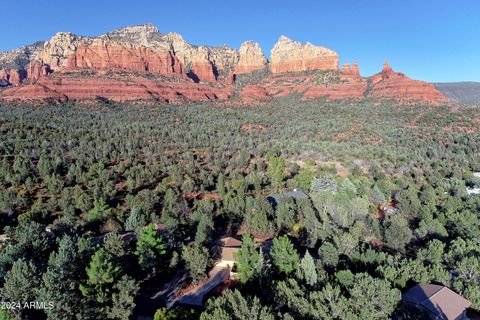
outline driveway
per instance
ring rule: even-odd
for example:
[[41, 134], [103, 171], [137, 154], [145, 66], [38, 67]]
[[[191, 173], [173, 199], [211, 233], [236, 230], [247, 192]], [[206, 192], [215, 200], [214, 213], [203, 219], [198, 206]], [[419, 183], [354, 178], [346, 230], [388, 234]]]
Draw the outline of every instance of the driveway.
[[230, 278], [230, 267], [227, 266], [217, 265], [209, 272], [209, 276], [208, 280], [207, 280], [183, 295], [179, 300], [179, 303], [188, 305], [197, 306], [203, 306], [203, 300], [204, 296], [217, 286], [226, 280]]

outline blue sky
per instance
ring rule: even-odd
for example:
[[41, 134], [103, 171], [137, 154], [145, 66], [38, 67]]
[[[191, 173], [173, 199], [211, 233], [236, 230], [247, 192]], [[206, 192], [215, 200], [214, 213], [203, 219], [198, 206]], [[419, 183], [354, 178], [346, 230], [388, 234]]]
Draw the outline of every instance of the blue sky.
[[267, 55], [280, 35], [284, 34], [293, 39], [328, 47], [340, 53], [340, 63], [358, 61], [362, 75], [370, 75], [380, 70], [384, 60], [388, 60], [395, 70], [401, 71], [414, 78], [435, 82], [462, 81], [480, 81], [480, 0], [398, 0], [276, 1], [265, 0], [205, 1], [103, 0], [62, 1], [54, 0], [5, 0], [2, 4], [2, 24], [7, 31], [0, 32], [0, 50], [12, 49], [22, 45], [49, 38], [58, 31], [69, 31], [83, 35], [97, 35], [125, 25], [152, 23], [158, 26], [161, 32], [179, 32], [189, 42], [195, 44], [218, 45], [226, 44], [237, 49], [243, 40], [256, 40]]

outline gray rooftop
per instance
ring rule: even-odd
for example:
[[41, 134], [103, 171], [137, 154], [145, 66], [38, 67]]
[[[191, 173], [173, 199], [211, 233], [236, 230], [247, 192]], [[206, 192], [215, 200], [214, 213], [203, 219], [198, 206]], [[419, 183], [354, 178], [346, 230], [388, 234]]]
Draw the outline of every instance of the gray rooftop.
[[444, 320], [451, 320], [458, 319], [466, 310], [471, 304], [470, 302], [448, 288], [444, 286], [432, 284], [418, 284], [403, 294], [403, 300], [416, 305], [424, 309], [437, 319]]
[[272, 204], [276, 205], [284, 201], [286, 201], [290, 199], [308, 199], [308, 195], [304, 192], [301, 190], [294, 189], [293, 191], [274, 194], [267, 196], [267, 200], [271, 202]]

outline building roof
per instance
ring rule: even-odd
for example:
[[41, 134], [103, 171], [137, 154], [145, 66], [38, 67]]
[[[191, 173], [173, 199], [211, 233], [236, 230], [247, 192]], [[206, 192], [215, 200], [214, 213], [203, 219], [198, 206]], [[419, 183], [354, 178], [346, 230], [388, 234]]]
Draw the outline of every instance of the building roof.
[[467, 308], [471, 305], [471, 302], [444, 286], [432, 284], [418, 284], [403, 294], [403, 300], [421, 307], [439, 319], [444, 320], [452, 320], [456, 319], [464, 313]]
[[241, 247], [242, 243], [244, 243], [240, 240], [232, 237], [226, 237], [221, 239], [222, 247]]
[[223, 247], [221, 253], [221, 260], [224, 261], [233, 261], [237, 260], [235, 258], [236, 253], [241, 249], [237, 247]]
[[467, 194], [470, 195], [475, 195], [480, 194], [480, 187], [470, 188], [467, 187]]
[[267, 200], [276, 204], [281, 203], [279, 202], [285, 201], [292, 198], [295, 199], [307, 199], [308, 195], [304, 192], [303, 191], [298, 189], [294, 189], [293, 191], [274, 194], [267, 196]]

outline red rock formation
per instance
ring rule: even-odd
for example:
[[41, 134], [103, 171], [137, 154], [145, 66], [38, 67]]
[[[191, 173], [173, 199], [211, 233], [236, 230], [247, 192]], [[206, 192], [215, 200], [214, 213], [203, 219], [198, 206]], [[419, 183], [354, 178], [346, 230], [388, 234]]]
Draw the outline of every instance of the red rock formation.
[[256, 99], [266, 99], [270, 98], [270, 96], [264, 86], [258, 85], [248, 85], [243, 88], [241, 95], [241, 98], [245, 100]]
[[354, 62], [352, 66], [351, 67], [349, 63], [346, 63], [342, 66], [342, 70], [341, 70], [343, 74], [359, 77], [360, 76], [359, 71], [358, 63]]
[[20, 70], [12, 69], [11, 68], [10, 73], [9, 82], [13, 85], [17, 86], [21, 84], [24, 77], [23, 76]]
[[227, 99], [233, 94], [232, 87], [217, 88], [201, 84], [197, 84], [190, 82], [159, 82], [139, 77], [108, 78], [98, 77], [58, 77], [53, 77], [41, 78], [33, 84], [19, 87], [9, 88], [3, 91], [2, 98], [6, 100], [35, 100], [48, 98], [57, 100], [74, 99], [85, 99], [89, 98], [102, 97], [117, 101], [135, 100], [142, 99], [156, 99], [169, 102], [172, 102], [184, 99], [193, 101], [223, 99]]
[[68, 69], [75, 69], [83, 68], [94, 69], [120, 69], [141, 72], [148, 72], [166, 76], [183, 75], [183, 67], [178, 59], [172, 53], [167, 50], [154, 50], [149, 48], [120, 46], [112, 43], [106, 43], [103, 45], [79, 46], [75, 52], [68, 57]]
[[[68, 33], [58, 33], [41, 47], [28, 54], [20, 55], [25, 59], [18, 59], [18, 53], [8, 52], [0, 54], [1, 65], [13, 65], [17, 61], [31, 61], [18, 67], [22, 70], [6, 69], [0, 70], [0, 86], [8, 88], [0, 92], [0, 98], [9, 100], [16, 99], [41, 99], [50, 98], [58, 100], [93, 98], [99, 96], [114, 100], [153, 99], [168, 101], [226, 99], [233, 95], [235, 75], [264, 69], [268, 65], [271, 72], [255, 74], [255, 85], [246, 85], [240, 94], [241, 99], [251, 101], [296, 94], [306, 99], [322, 97], [337, 99], [370, 97], [376, 99], [393, 98], [403, 102], [412, 100], [433, 103], [445, 102], [445, 98], [432, 84], [413, 80], [401, 73], [395, 72], [385, 61], [383, 71], [368, 78], [361, 78], [357, 63], [347, 64], [339, 72], [338, 63], [338, 54], [332, 50], [307, 43], [303, 44], [282, 36], [271, 51], [271, 60], [269, 64], [257, 43], [249, 41], [242, 44], [239, 51], [224, 46], [218, 47], [194, 46], [189, 44], [178, 34], [161, 34], [154, 26], [147, 25], [123, 28], [98, 37], [83, 37]], [[24, 67], [29, 81], [22, 82], [25, 75]], [[324, 72], [312, 72], [320, 69]]]
[[380, 73], [376, 74], [370, 78], [372, 86], [369, 96], [376, 98], [392, 98], [402, 102], [412, 100], [430, 103], [439, 103], [446, 102], [446, 97], [431, 84], [421, 81], [411, 79], [402, 73], [396, 72], [385, 61], [383, 69]]
[[216, 81], [216, 77], [212, 63], [207, 60], [202, 60], [204, 61], [200, 61], [192, 62], [190, 65], [190, 69], [189, 76], [196, 82], [203, 81], [207, 81], [212, 82]]
[[346, 74], [350, 74], [351, 70], [351, 67], [349, 63], [344, 63], [342, 67], [342, 73]]
[[320, 97], [327, 97], [332, 100], [349, 99], [363, 99], [366, 90], [368, 86], [366, 81], [362, 80], [358, 81], [352, 78], [347, 81], [326, 86], [313, 86], [309, 88], [305, 91], [303, 95], [303, 99], [312, 99]]
[[360, 76], [358, 63], [356, 62], [354, 62], [352, 66], [352, 70], [351, 68], [352, 73], [351, 74], [355, 76]]
[[30, 63], [30, 64], [27, 71], [27, 78], [33, 82], [34, 82], [43, 77], [46, 77], [51, 71], [48, 65], [46, 65], [39, 61], [34, 61]]
[[0, 81], [6, 85], [12, 85], [17, 86], [21, 84], [23, 79], [25, 78], [22, 71], [17, 69], [0, 69]]
[[3, 91], [2, 99], [7, 100], [41, 100], [52, 99], [58, 101], [63, 101], [68, 100], [66, 96], [41, 84], [33, 84], [29, 85], [24, 85], [22, 86], [9, 88]]
[[338, 70], [338, 63], [339, 59], [337, 53], [329, 49], [312, 45], [311, 43], [303, 44], [292, 40], [282, 35], [279, 40], [275, 45], [271, 52], [270, 61], [270, 70], [272, 73], [291, 72], [297, 72], [309, 70]]

